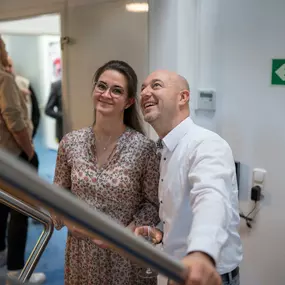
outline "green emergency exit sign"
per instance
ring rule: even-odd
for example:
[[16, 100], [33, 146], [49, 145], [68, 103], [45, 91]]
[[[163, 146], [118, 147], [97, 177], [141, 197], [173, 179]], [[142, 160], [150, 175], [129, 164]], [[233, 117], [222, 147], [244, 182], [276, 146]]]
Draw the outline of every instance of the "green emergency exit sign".
[[272, 62], [272, 67], [271, 84], [274, 85], [285, 85], [285, 59], [273, 59]]

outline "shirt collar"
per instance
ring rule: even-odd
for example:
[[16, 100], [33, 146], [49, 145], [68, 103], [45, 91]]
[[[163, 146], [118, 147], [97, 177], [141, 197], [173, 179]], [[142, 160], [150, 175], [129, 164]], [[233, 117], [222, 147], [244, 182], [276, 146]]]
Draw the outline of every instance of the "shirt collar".
[[172, 130], [162, 139], [163, 144], [168, 150], [172, 152], [178, 144], [179, 142], [184, 136], [188, 131], [193, 122], [191, 118], [189, 117], [188, 117], [185, 119]]

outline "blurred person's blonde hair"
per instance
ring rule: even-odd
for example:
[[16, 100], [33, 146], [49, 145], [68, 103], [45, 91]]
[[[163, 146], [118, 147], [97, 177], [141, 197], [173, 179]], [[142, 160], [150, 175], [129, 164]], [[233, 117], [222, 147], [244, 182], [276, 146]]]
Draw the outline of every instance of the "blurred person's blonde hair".
[[8, 65], [8, 54], [6, 50], [6, 46], [4, 40], [3, 41], [2, 37], [0, 33], [0, 65], [4, 66], [4, 67]]

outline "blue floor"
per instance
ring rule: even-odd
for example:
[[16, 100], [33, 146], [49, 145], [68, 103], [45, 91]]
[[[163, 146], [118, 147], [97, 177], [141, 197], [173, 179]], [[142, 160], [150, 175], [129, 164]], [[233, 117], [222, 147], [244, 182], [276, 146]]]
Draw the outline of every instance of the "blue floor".
[[[66, 238], [67, 232], [65, 228], [60, 231], [55, 230], [51, 239], [36, 268], [35, 272], [45, 272], [47, 279], [44, 284], [49, 285], [60, 285], [64, 284], [64, 255]], [[49, 149], [45, 148], [41, 137], [36, 137], [35, 142], [34, 140], [36, 151], [39, 157], [40, 166], [39, 167], [39, 175], [48, 182], [52, 183], [53, 179], [57, 152]], [[30, 222], [29, 229], [26, 253], [27, 253], [27, 258], [30, 253], [35, 245], [38, 238], [42, 231], [42, 226], [37, 224], [36, 225]]]

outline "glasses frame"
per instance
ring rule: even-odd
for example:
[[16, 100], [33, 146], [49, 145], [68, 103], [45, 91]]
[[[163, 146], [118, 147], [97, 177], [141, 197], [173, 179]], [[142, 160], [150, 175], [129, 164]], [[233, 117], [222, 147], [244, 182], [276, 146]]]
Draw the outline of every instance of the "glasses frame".
[[[107, 89], [103, 91], [101, 90], [96, 90], [96, 87], [98, 83], [100, 83], [100, 81], [95, 81], [93, 84], [93, 92], [95, 92], [102, 95], [103, 94], [106, 92], [108, 92], [109, 95], [113, 98], [118, 98], [122, 97], [127, 94], [126, 93], [125, 91], [122, 87], [116, 86], [109, 86], [103, 82], [101, 82], [101, 83], [107, 87]], [[112, 90], [117, 89], [115, 88], [123, 90], [122, 91], [122, 94], [119, 95], [112, 93]]]

